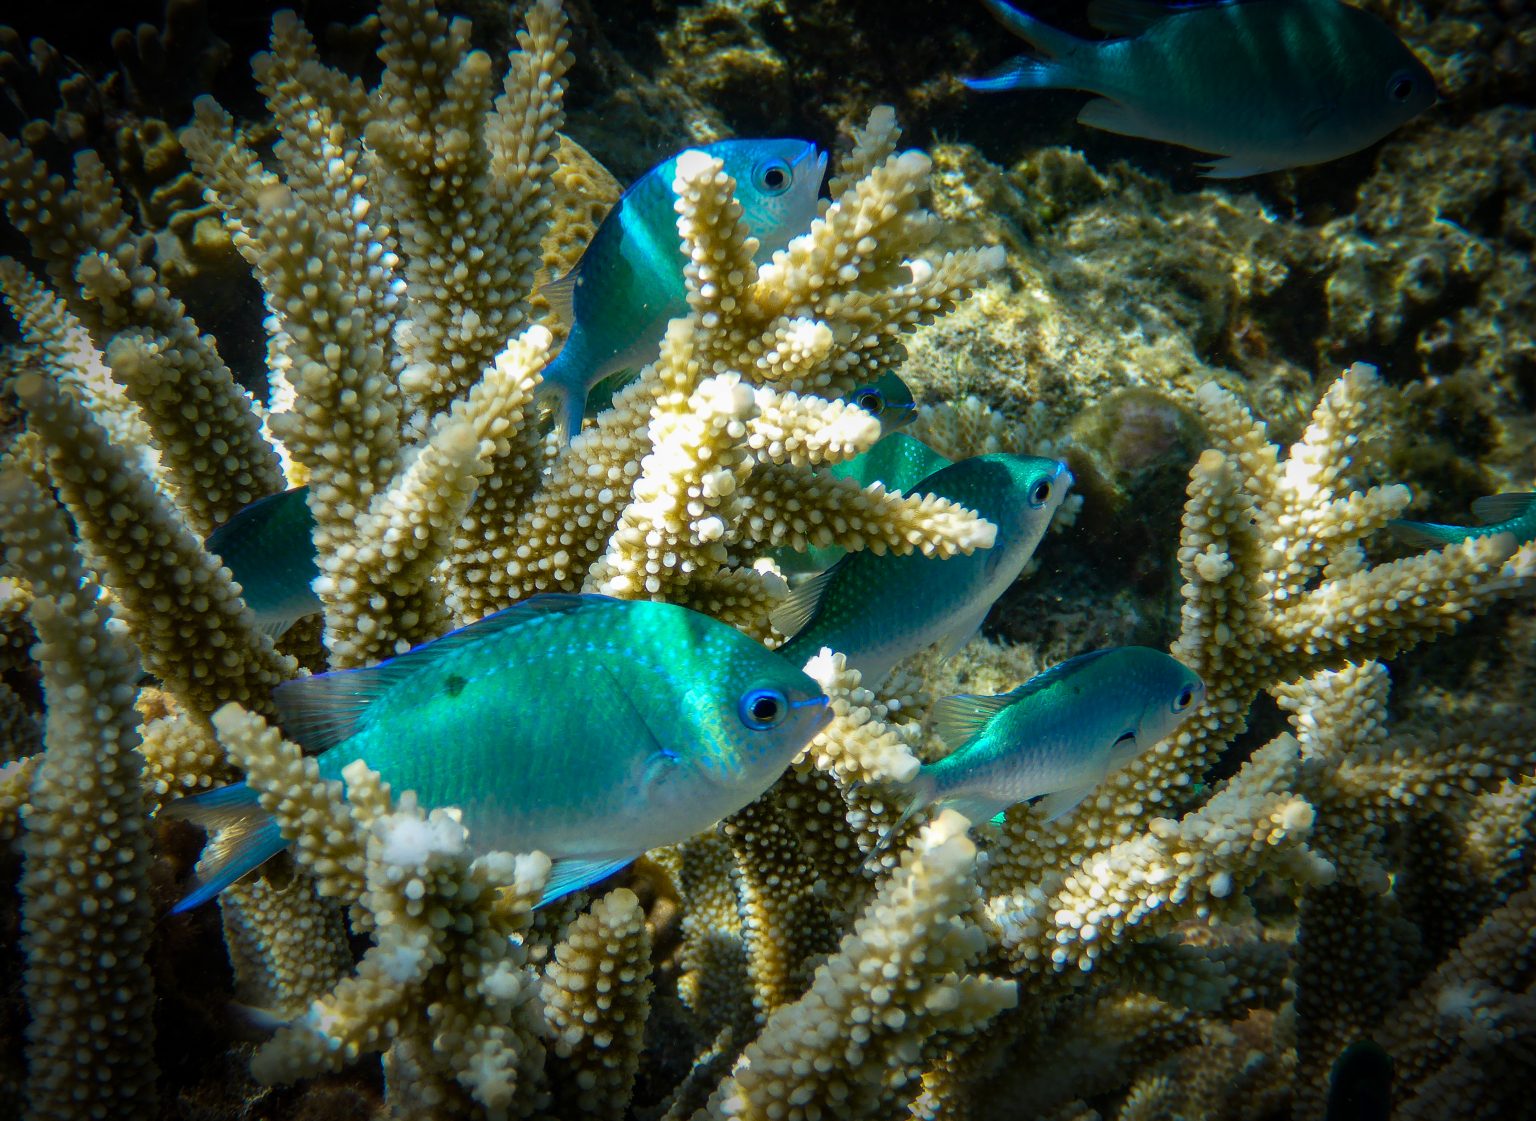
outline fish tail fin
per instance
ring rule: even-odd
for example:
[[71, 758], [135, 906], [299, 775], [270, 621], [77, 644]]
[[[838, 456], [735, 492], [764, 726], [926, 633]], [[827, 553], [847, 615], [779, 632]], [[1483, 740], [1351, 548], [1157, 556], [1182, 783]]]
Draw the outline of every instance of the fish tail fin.
[[1061, 66], [1053, 61], [1021, 55], [1012, 58], [979, 78], [963, 77], [962, 82], [967, 88], [979, 92], [998, 92], [1017, 89], [1036, 89], [1059, 88], [1062, 84]]
[[936, 783], [932, 775], [924, 767], [910, 785], [912, 796], [894, 823], [884, 832], [866, 857], [866, 863], [871, 864], [888, 849], [907, 822], [920, 810], [934, 801], [937, 792]]
[[201, 905], [287, 847], [288, 843], [280, 834], [275, 820], [260, 807], [257, 794], [246, 783], [237, 783], [169, 803], [159, 811], [164, 816], [188, 821], [204, 828], [211, 836], [192, 881], [192, 890], [172, 908], [171, 913], [177, 914]]
[[1469, 531], [1464, 527], [1396, 519], [1392, 519], [1387, 524], [1388, 529], [1400, 542], [1413, 547], [1438, 549], [1465, 539]]
[[533, 405], [536, 415], [548, 415], [552, 422], [552, 428], [561, 446], [567, 445], [581, 430], [586, 396], [572, 392], [569, 386], [560, 381], [549, 379], [550, 368], [545, 370], [546, 377], [535, 393]]
[[1065, 54], [1084, 43], [1082, 39], [1051, 26], [1008, 3], [1004, 0], [982, 0], [983, 4], [999, 23], [1037, 50], [1049, 56]]

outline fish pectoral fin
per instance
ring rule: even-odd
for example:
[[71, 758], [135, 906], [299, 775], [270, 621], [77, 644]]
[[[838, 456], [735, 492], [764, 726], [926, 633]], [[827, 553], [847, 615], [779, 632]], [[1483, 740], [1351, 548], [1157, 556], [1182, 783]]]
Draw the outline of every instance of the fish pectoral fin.
[[613, 858], [601, 858], [590, 860], [568, 859], [556, 861], [553, 865], [543, 892], [535, 909], [543, 907], [569, 894], [601, 880], [626, 866], [636, 858], [636, 854]]
[[1472, 503], [1471, 510], [1480, 525], [1490, 525], [1520, 517], [1527, 513], [1536, 502], [1536, 493], [1503, 493], [1479, 498]]
[[579, 265], [560, 278], [551, 281], [538, 288], [535, 294], [541, 296], [568, 327], [574, 322], [574, 296], [579, 276]]
[[1304, 113], [1300, 121], [1301, 133], [1302, 138], [1307, 137], [1333, 115], [1337, 108], [1337, 102], [1314, 105]]
[[1060, 790], [1045, 795], [1034, 805], [1045, 814], [1045, 822], [1053, 822], [1072, 810], [1096, 788], [1097, 783]]
[[930, 712], [932, 730], [952, 749], [956, 749], [984, 729], [995, 714], [1006, 708], [1016, 699], [1010, 694], [995, 696], [964, 694], [943, 697], [933, 705]]
[[811, 577], [793, 589], [786, 598], [778, 604], [770, 614], [770, 623], [777, 630], [791, 639], [797, 636], [815, 617], [821, 601], [842, 563], [841, 562]]
[[1398, 519], [1388, 520], [1387, 529], [1402, 543], [1411, 547], [1437, 549], [1464, 539], [1468, 531], [1463, 527]]

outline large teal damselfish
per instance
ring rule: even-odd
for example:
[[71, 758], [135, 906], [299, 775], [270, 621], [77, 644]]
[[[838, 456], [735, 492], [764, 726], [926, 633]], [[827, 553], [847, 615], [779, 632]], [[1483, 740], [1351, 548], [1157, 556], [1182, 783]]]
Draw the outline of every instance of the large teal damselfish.
[[242, 509], [205, 539], [206, 550], [220, 558], [242, 590], [242, 598], [255, 616], [259, 627], [276, 638], [301, 618], [321, 610], [322, 604], [311, 585], [319, 574], [313, 540], [314, 518], [307, 501], [308, 487], [299, 487], [257, 500]]
[[[816, 682], [785, 659], [727, 625], [680, 606], [587, 595], [539, 595], [372, 668], [332, 672], [285, 683], [273, 693], [288, 736], [317, 751], [321, 777], [339, 780], [346, 765], [361, 759], [397, 792], [414, 789], [422, 807], [457, 806], [478, 850], [542, 851], [555, 862], [541, 902], [548, 902], [608, 875], [650, 848], [682, 840], [742, 807], [765, 791], [828, 718], [827, 699]], [[198, 886], [174, 908], [179, 912], [205, 902], [288, 845], [245, 783], [171, 802], [162, 812], [219, 830]]]
[[978, 824], [1016, 803], [1044, 795], [1041, 807], [1050, 821], [1069, 811], [1110, 774], [1174, 731], [1202, 700], [1206, 690], [1198, 674], [1167, 654], [1147, 647], [1122, 647], [1090, 652], [1052, 667], [1009, 692], [997, 696], [953, 695], [936, 702], [931, 713], [933, 730], [955, 750], [938, 761], [923, 765], [913, 783], [911, 801], [888, 837], [919, 808], [932, 804], [955, 809]]
[[1014, 582], [1034, 551], [1071, 484], [1072, 475], [1063, 461], [1007, 453], [974, 457], [951, 464], [924, 478], [913, 490], [957, 501], [997, 526], [996, 540], [990, 548], [944, 559], [913, 553], [902, 555], [864, 551], [850, 553], [831, 568], [797, 588], [772, 617], [775, 627], [794, 636], [779, 651], [801, 665], [824, 645], [842, 653], [870, 685], [878, 683], [898, 661], [942, 640], [950, 654], [974, 635], [994, 601]]
[[[621, 370], [641, 368], [655, 358], [668, 321], [687, 314], [686, 286], [673, 189], [680, 153], [654, 167], [629, 187], [605, 218], [573, 270], [540, 290], [571, 328], [562, 349], [544, 370], [538, 404], [552, 408], [556, 429], [563, 442], [579, 432], [587, 393], [602, 379]], [[699, 149], [720, 160], [736, 183], [735, 198], [742, 208], [742, 222], [759, 243], [755, 259], [760, 265], [809, 226], [816, 216], [818, 192], [828, 157], [808, 141], [789, 139], [719, 141]]]
[[1329, 161], [1363, 149], [1433, 105], [1438, 97], [1430, 72], [1379, 18], [1335, 0], [1228, 0], [1168, 6], [1141, 0], [1096, 0], [1088, 6], [1089, 22], [1117, 39], [1086, 41], [1047, 25], [1001, 0], [982, 0], [1000, 22], [1045, 57], [1019, 56], [967, 86], [980, 91], [1063, 88], [1086, 90], [1102, 95], [1082, 109], [1078, 121], [1111, 132], [1173, 143], [1224, 157], [1209, 163], [1206, 174], [1214, 178], [1234, 178]]
[[1406, 544], [1421, 547], [1438, 548], [1471, 538], [1510, 533], [1518, 546], [1536, 539], [1536, 493], [1503, 493], [1474, 500], [1471, 510], [1479, 525], [1462, 526], [1395, 519], [1388, 522], [1389, 529]]

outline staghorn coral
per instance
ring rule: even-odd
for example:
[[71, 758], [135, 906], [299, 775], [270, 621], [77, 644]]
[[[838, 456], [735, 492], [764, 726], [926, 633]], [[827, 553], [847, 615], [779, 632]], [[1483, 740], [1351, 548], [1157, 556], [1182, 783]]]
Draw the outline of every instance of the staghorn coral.
[[[899, 153], [891, 114], [870, 117], [816, 227], [761, 270], [751, 268], [727, 178], [702, 154], [683, 159], [675, 185], [691, 300], [656, 360], [567, 450], [548, 445], [524, 406], [559, 324], [543, 325], [528, 286], [563, 267], [595, 212], [558, 134], [566, 32], [556, 4], [537, 2], [498, 96], [494, 62], [426, 3], [392, 0], [384, 8], [384, 72], [375, 88], [327, 66], [297, 19], [282, 16], [257, 71], [280, 139], [271, 151], [208, 102], [187, 139], [271, 302], [272, 403], [261, 408], [219, 388], [213, 344], [193, 339], [110, 215], [110, 183], [86, 161], [74, 192], [49, 180], [43, 202], [86, 227], [47, 255], [54, 292], [26, 275], [10, 283], [34, 307], [36, 370], [18, 378], [32, 433], [17, 460], [52, 472], [122, 622], [157, 681], [121, 719], [142, 729], [146, 804], [244, 772], [294, 844], [292, 864], [237, 886], [220, 905], [236, 997], [287, 1019], [253, 1064], [262, 1081], [321, 1078], [260, 1107], [311, 1116], [368, 1079], [366, 1055], [383, 1055], [389, 1113], [404, 1117], [561, 1115], [987, 1117], [1005, 1099], [1023, 1116], [1233, 1115], [1315, 1102], [1333, 1038], [1377, 1011], [1328, 1005], [1318, 994], [1359, 990], [1370, 946], [1350, 924], [1389, 913], [1429, 919], [1411, 884], [1438, 869], [1452, 882], [1445, 921], [1424, 923], [1401, 976], [1423, 985], [1443, 966], [1449, 981], [1412, 999], [1456, 1028], [1454, 1054], [1404, 1042], [1425, 1111], [1491, 1056], [1519, 1055], [1522, 993], [1459, 963], [1518, 950], [1531, 790], [1500, 781], [1527, 765], [1486, 729], [1381, 741], [1362, 718], [1358, 745], [1326, 747], [1302, 713], [1327, 708], [1294, 682], [1309, 674], [1343, 717], [1381, 710], [1347, 662], [1394, 655], [1529, 587], [1531, 558], [1499, 541], [1368, 567], [1362, 545], [1407, 498], [1397, 486], [1358, 490], [1381, 470], [1362, 437], [1383, 391], [1359, 369], [1336, 384], [1287, 458], [1233, 395], [1183, 379], [1216, 445], [1194, 467], [1180, 551], [1184, 605], [1179, 651], [1208, 675], [1212, 702], [1188, 729], [1057, 824], [1017, 806], [1001, 827], [918, 817], [879, 860], [867, 856], [903, 802], [900, 782], [941, 747], [921, 727], [932, 697], [960, 688], [1002, 689], [1089, 640], [1073, 630], [1015, 645], [982, 639], [947, 666], [918, 658], [877, 695], [828, 652], [811, 665], [833, 698], [834, 720], [773, 791], [710, 833], [654, 854], [645, 871], [664, 907], [621, 887], [530, 919], [543, 868], [535, 855], [479, 854], [449, 809], [426, 813], [357, 769], [344, 796], [260, 717], [268, 682], [296, 671], [247, 632], [227, 576], [196, 547], [199, 504], [284, 468], [315, 486], [331, 668], [364, 663], [537, 590], [596, 589], [684, 601], [763, 636], [781, 584], [755, 562], [768, 547], [803, 542], [947, 551], [984, 545], [988, 527], [929, 501], [828, 484], [813, 469], [868, 447], [870, 423], [833, 400], [904, 357], [907, 336], [996, 269], [1003, 250], [972, 252], [919, 205], [933, 168], [921, 153]], [[147, 354], [194, 387], [199, 407], [256, 453], [217, 462], [185, 447], [176, 473], [145, 473], [185, 437], [141, 405], [147, 436], [112, 437], [96, 353], [122, 378]], [[1145, 182], [1139, 186], [1205, 246], [1246, 245], [1258, 258], [1160, 324], [1167, 351], [1188, 352], [1195, 326], [1269, 288], [1288, 236], [1246, 202], [1225, 206], [1226, 224]], [[1020, 426], [978, 400], [928, 406], [924, 429], [953, 454], [1037, 445], [1070, 399], [1027, 409], [999, 395]], [[0, 836], [12, 829], [50, 747], [0, 772]], [[1265, 691], [1294, 715], [1295, 732], [1249, 752], [1241, 732]], [[1338, 916], [1327, 894], [1376, 887], [1390, 867], [1403, 898]], [[133, 279], [135, 300], [79, 312], [80, 300], [122, 297], [112, 262]], [[244, 1083], [230, 1079], [208, 1112], [249, 1109]], [[1420, 750], [1464, 777], [1439, 783], [1416, 767]], [[213, 648], [231, 654], [232, 680], [198, 668]], [[49, 232], [62, 220], [11, 199], [24, 221]], [[13, 192], [46, 181], [20, 154]], [[340, 930], [344, 906], [363, 954], [355, 963]], [[1072, 196], [1071, 167], [1037, 192]], [[141, 872], [135, 902], [169, 897]], [[1081, 319], [1072, 330], [1110, 334], [1116, 325]], [[1296, 420], [1257, 391], [1260, 413]], [[1465, 836], [1443, 823], [1467, 809]], [[1075, 386], [1091, 401], [1110, 381]]]

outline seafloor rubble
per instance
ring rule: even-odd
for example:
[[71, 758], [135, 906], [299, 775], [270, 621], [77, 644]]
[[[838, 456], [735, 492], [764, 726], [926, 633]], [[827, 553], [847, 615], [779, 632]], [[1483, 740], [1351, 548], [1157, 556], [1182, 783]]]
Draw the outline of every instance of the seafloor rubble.
[[[532, 291], [575, 259], [615, 188], [566, 128], [624, 169], [621, 92], [586, 90], [566, 119], [574, 39], [617, 75], [624, 45], [588, 5], [539, 0], [516, 22], [517, 50], [505, 60], [420, 0], [385, 0], [376, 20], [321, 37], [283, 15], [253, 69], [267, 115], [243, 121], [164, 78], [219, 51], [188, 4], [120, 50], [142, 112], [40, 49], [4, 60], [51, 123], [0, 141], [0, 198], [16, 238], [0, 287], [19, 333], [3, 359], [0, 617], [0, 1117], [249, 1117], [1320, 1118], [1338, 1056], [1368, 1038], [1392, 1056], [1395, 1118], [1522, 1117], [1531, 1051], [1535, 725], [1529, 713], [1536, 547], [1496, 537], [1407, 557], [1380, 531], [1408, 508], [1452, 516], [1477, 494], [1530, 486], [1532, 173], [1527, 110], [1499, 105], [1525, 58], [1485, 43], [1491, 26], [1528, 36], [1528, 19], [1469, 3], [1429, 23], [1416, 8], [1388, 12], [1460, 102], [1363, 157], [1350, 199], [1297, 173], [1274, 195], [1170, 187], [1161, 176], [1050, 147], [1001, 164], [963, 143], [905, 152], [862, 40], [825, 32], [858, 23], [860, 4], [824, 4], [810, 22], [761, 4], [658, 7], [653, 62], [627, 103], [675, 143], [752, 125], [740, 91], [771, 88], [754, 113], [835, 80], [836, 67], [786, 65], [805, 42], [861, 59], [828, 109], [848, 129], [820, 220], [783, 255], [755, 270], [726, 179], [705, 159], [679, 168], [679, 236], [689, 256], [690, 315], [672, 325], [659, 357], [569, 449], [542, 438], [528, 411], [539, 368], [563, 328]], [[359, 773], [342, 796], [271, 723], [270, 687], [300, 670], [365, 665], [536, 591], [582, 589], [684, 602], [775, 642], [769, 615], [785, 586], [758, 558], [784, 543], [963, 551], [985, 527], [945, 503], [848, 486], [812, 470], [869, 447], [879, 426], [837, 398], [894, 367], [925, 402], [916, 431], [948, 456], [1021, 448], [1069, 457], [1084, 497], [981, 637], [948, 663], [929, 655], [867, 684], [830, 654], [813, 661], [836, 717], [772, 791], [709, 834], [652, 853], [614, 881], [532, 912], [548, 863], [530, 854], [479, 853], [454, 819]], [[883, 858], [866, 859], [902, 799], [895, 778], [938, 749], [923, 715], [946, 692], [1002, 690], [1062, 656], [1125, 640], [1164, 643], [1206, 678], [1207, 702], [1183, 729], [1054, 824], [1023, 804], [994, 826], [920, 814]], [[301, 481], [312, 487], [324, 619], [270, 642], [200, 538], [251, 499]], [[292, 856], [190, 915], [165, 916], [198, 849], [195, 831], [150, 816], [170, 798], [245, 774], [296, 841]], [[259, 379], [180, 293], [248, 269], [267, 315]], [[123, 144], [156, 135], [183, 202], [158, 209]], [[903, 69], [902, 114], [940, 114], [954, 70], [923, 85]]]

